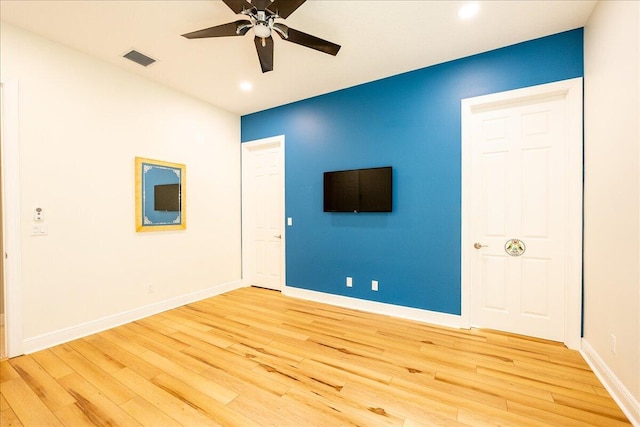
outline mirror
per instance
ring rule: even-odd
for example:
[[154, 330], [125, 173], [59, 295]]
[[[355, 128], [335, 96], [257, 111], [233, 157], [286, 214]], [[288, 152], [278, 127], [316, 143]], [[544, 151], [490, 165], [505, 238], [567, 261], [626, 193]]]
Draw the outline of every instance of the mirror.
[[186, 230], [186, 165], [137, 157], [135, 162], [136, 214], [136, 232], [176, 230]]

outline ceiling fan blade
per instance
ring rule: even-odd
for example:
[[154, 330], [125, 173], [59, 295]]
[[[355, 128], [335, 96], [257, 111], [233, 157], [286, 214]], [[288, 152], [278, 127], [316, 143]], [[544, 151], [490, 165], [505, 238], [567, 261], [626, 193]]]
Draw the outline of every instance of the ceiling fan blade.
[[182, 36], [189, 39], [205, 38], [214, 37], [237, 36], [244, 35], [252, 27], [251, 21], [245, 20], [239, 20], [237, 21], [220, 25], [184, 34]]
[[323, 52], [335, 56], [341, 48], [341, 46], [306, 33], [290, 28], [283, 24], [275, 23], [274, 28], [281, 37], [284, 40]]
[[263, 73], [274, 70], [273, 69], [274, 45], [273, 38], [270, 36], [264, 39], [256, 36], [254, 40], [261, 67]]
[[279, 17], [285, 19], [295, 11], [299, 7], [307, 0], [274, 0], [267, 8], [271, 11], [278, 14]]
[[254, 6], [246, 0], [223, 0], [224, 3], [237, 14], [241, 13], [244, 9], [250, 9]]

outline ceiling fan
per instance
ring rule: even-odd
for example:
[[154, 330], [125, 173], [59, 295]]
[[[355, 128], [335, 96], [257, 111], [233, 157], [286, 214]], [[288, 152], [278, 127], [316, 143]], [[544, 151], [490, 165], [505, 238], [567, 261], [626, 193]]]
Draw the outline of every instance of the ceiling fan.
[[284, 40], [320, 51], [335, 56], [338, 52], [341, 46], [306, 33], [290, 28], [279, 22], [275, 22], [277, 18], [285, 19], [307, 0], [222, 0], [225, 4], [237, 14], [244, 15], [248, 19], [243, 19], [181, 35], [189, 39], [234, 36], [244, 36], [252, 27], [255, 36], [254, 41], [261, 67], [263, 73], [273, 70], [273, 56], [274, 44], [272, 35], [274, 31]]

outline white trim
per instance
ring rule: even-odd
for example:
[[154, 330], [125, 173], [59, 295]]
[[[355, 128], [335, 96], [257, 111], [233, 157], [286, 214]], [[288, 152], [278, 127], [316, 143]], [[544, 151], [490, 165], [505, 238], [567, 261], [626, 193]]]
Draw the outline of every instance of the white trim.
[[567, 284], [565, 312], [565, 345], [572, 349], [580, 349], [582, 309], [582, 268], [583, 154], [583, 115], [582, 111], [583, 89], [582, 77], [562, 81], [461, 100], [462, 130], [462, 191], [461, 286], [461, 318], [463, 327], [471, 328], [471, 289], [470, 282], [471, 242], [472, 236], [469, 236], [469, 216], [465, 214], [471, 201], [469, 191], [471, 178], [468, 168], [470, 164], [470, 145], [472, 136], [471, 121], [472, 114], [480, 109], [556, 95], [565, 96], [568, 115], [568, 158], [567, 171], [568, 181], [567, 240]]
[[618, 378], [612, 370], [608, 366], [586, 339], [582, 339], [582, 348], [580, 352], [598, 378], [634, 426], [640, 426], [640, 403]]
[[287, 296], [346, 308], [405, 319], [436, 325], [454, 328], [461, 328], [461, 320], [460, 316], [437, 312], [390, 304], [325, 293], [286, 286], [282, 293]]
[[5, 260], [4, 270], [5, 278], [5, 309], [7, 325], [6, 331], [7, 347], [7, 357], [14, 357], [23, 354], [22, 293], [21, 256], [20, 185], [20, 179], [19, 166], [20, 162], [19, 147], [19, 87], [17, 81], [2, 82], [2, 144], [2, 168], [4, 236], [4, 248], [8, 256]]
[[106, 330], [169, 310], [188, 304], [235, 290], [245, 286], [242, 281], [234, 281], [213, 286], [206, 289], [179, 296], [173, 298], [98, 319], [31, 338], [24, 340], [24, 352], [28, 354]]
[[282, 210], [283, 216], [282, 221], [281, 258], [281, 282], [278, 290], [282, 291], [286, 285], [286, 231], [287, 227], [285, 223], [286, 212], [285, 208], [286, 204], [285, 177], [285, 134], [247, 142], [241, 144], [242, 148], [242, 226], [242, 277], [246, 280], [248, 268], [248, 259], [245, 255], [245, 251], [249, 246], [249, 238], [246, 232], [248, 225], [245, 223], [247, 216], [244, 211], [244, 207], [248, 205], [246, 199], [248, 196], [245, 190], [244, 184], [248, 179], [247, 174], [249, 169], [245, 162], [245, 154], [257, 150], [275, 147], [279, 147], [281, 159], [280, 160], [281, 168], [280, 172], [283, 198], [282, 199]]

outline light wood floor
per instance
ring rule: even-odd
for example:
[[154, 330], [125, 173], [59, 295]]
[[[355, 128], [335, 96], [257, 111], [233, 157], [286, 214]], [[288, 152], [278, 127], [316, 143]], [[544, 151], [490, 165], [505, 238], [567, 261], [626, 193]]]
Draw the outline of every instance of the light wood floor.
[[289, 426], [420, 426], [608, 426], [629, 425], [627, 420], [579, 354], [559, 344], [484, 330], [461, 331], [287, 298], [276, 292], [255, 288], [244, 288], [33, 354], [0, 362], [0, 425], [131, 426], [245, 426], [266, 425]]

